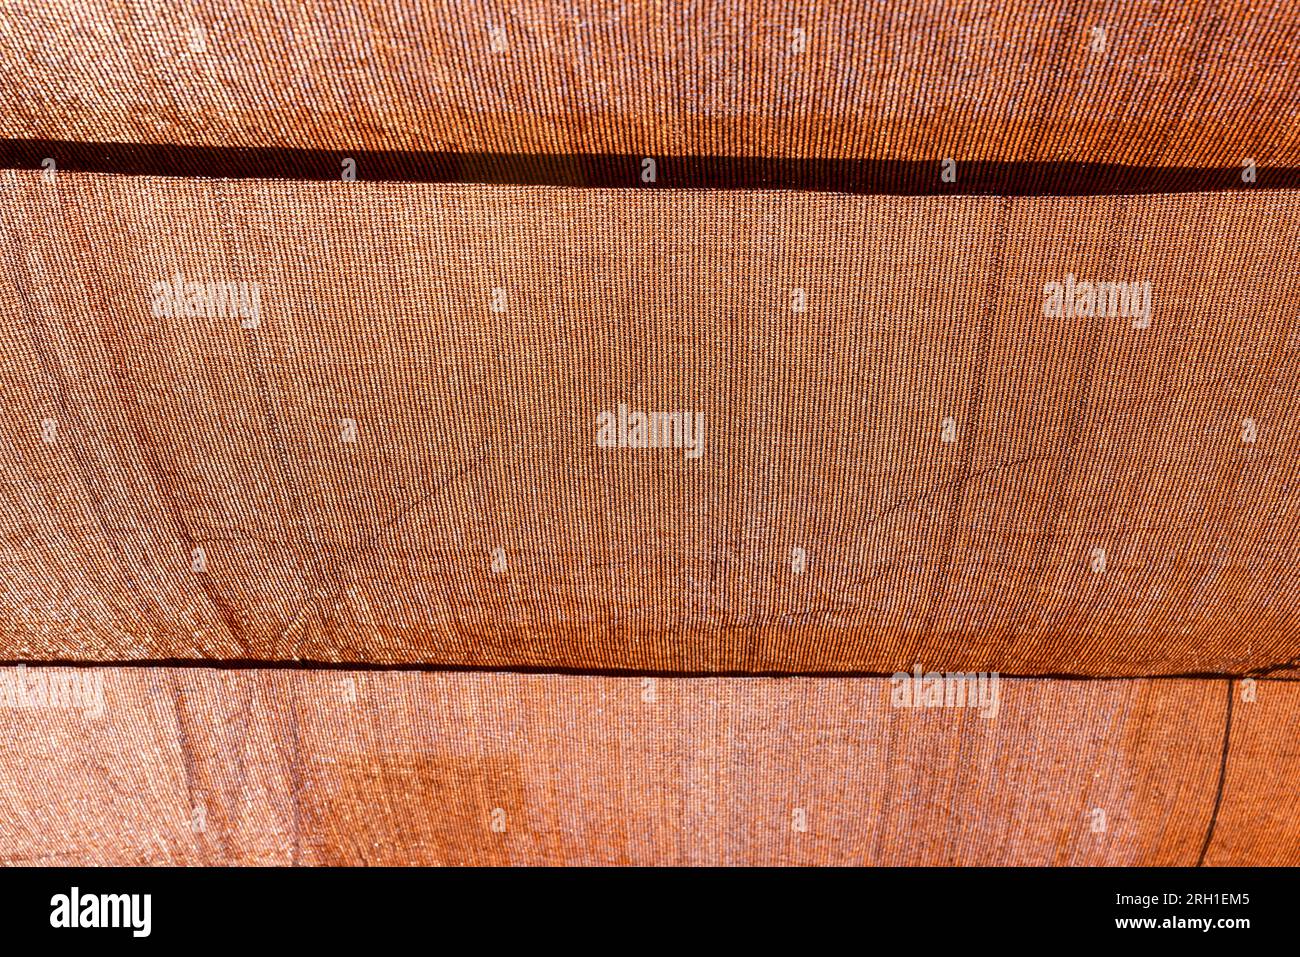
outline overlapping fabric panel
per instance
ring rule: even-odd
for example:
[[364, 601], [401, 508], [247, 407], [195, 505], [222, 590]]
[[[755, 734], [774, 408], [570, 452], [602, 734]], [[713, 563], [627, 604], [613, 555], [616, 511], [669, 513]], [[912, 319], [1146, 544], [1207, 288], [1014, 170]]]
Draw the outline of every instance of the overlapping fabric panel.
[[1255, 865], [1295, 865], [1300, 844], [1300, 817], [1295, 808], [1300, 792], [1300, 682], [1257, 682], [1253, 702], [1237, 687], [1231, 719], [1231, 735], [1226, 759], [1222, 801], [1217, 816], [1214, 837], [1203, 862], [1210, 867], [1242, 861]]
[[341, 5], [230, 1], [187, 4], [11, 0], [0, 11], [0, 60], [6, 64], [0, 138], [351, 150], [423, 150], [843, 158], [1066, 161], [1172, 167], [1300, 166], [1300, 120], [1295, 103], [1300, 16], [1290, 1], [1165, 3], [1129, 0], [1104, 4], [1042, 3], [788, 4], [773, 0], [720, 3], [457, 3], [366, 2]]
[[[669, 679], [539, 675], [107, 668], [78, 670], [82, 681], [102, 681], [102, 715], [84, 707], [0, 709], [0, 731], [11, 745], [0, 752], [0, 859], [7, 863], [362, 864], [1196, 864], [1204, 850], [1209, 864], [1300, 863], [1292, 805], [1300, 761], [1295, 742], [1296, 684], [1259, 681], [1249, 695], [1235, 682], [1228, 773], [1220, 796], [1228, 683], [1208, 680], [1109, 681], [1003, 680], [995, 709], [897, 707], [890, 679]], [[49, 681], [66, 669], [29, 669], [24, 682]]]
[[9, 172], [0, 195], [9, 259], [0, 287], [5, 314], [0, 441], [0, 660], [244, 659], [729, 672], [889, 673], [915, 665], [1021, 674], [1141, 675], [1251, 672], [1300, 656], [1300, 321], [1292, 304], [1300, 300], [1300, 194], [1283, 191], [1077, 198], [909, 197], [408, 184], [244, 182]]

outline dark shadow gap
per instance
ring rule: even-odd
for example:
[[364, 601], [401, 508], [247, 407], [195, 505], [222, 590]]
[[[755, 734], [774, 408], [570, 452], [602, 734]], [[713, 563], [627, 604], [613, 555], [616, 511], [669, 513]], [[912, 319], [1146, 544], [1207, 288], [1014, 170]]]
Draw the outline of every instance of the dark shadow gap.
[[[222, 659], [159, 658], [122, 660], [0, 660], [0, 667], [58, 668], [170, 668], [233, 670], [410, 672], [437, 673], [483, 673], [633, 678], [890, 678], [901, 672], [844, 671], [751, 671], [721, 670], [707, 671], [502, 665], [465, 665], [418, 662], [403, 663], [333, 662], [303, 660]], [[1246, 678], [1268, 681], [1300, 681], [1300, 677], [1271, 676], [1266, 668], [1238, 674], [1207, 672], [1167, 673], [1136, 675], [1091, 675], [1071, 673], [1018, 674], [997, 672], [1000, 679], [1017, 680], [1097, 681], [1194, 680], [1238, 680]], [[925, 672], [940, 671], [974, 673], [977, 669], [943, 669], [932, 667]]]
[[[578, 188], [771, 190], [891, 195], [1083, 196], [1300, 189], [1300, 168], [1257, 168], [1253, 183], [1242, 182], [1243, 167], [1205, 168], [1140, 166], [1068, 162], [956, 161], [954, 182], [943, 181], [941, 160], [838, 159], [707, 156], [648, 156], [637, 154], [534, 154], [329, 150], [271, 147], [186, 146], [169, 144], [92, 143], [44, 140], [0, 140], [0, 168], [42, 170], [47, 159], [53, 159], [55, 171], [147, 176], [342, 182], [345, 159], [354, 160], [357, 182], [444, 183], [560, 186]], [[654, 182], [646, 182], [646, 160], [654, 160]]]

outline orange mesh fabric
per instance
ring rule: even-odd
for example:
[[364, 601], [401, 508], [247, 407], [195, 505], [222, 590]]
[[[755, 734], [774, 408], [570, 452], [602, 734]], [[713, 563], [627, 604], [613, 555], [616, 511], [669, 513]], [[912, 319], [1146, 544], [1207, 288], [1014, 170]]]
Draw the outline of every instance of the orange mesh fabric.
[[[0, 864], [1298, 864], [1300, 597], [1300, 269], [1300, 17], [1289, 3], [955, 4], [362, 4], [13, 2], [0, 9], [0, 311], [0, 738]], [[898, 701], [892, 671], [1002, 673], [991, 713], [953, 701]]]
[[1300, 863], [1292, 788], [1300, 769], [1295, 733], [1298, 684], [1260, 681], [1249, 703], [1236, 682], [1228, 776], [1216, 815], [1226, 705], [1226, 681], [1004, 681], [998, 714], [895, 708], [888, 679], [656, 679], [542, 675], [255, 672], [102, 668], [105, 714], [98, 721], [75, 711], [0, 711], [0, 729], [13, 744], [0, 757], [5, 789], [0, 857], [5, 863], [182, 864], [1197, 864], [1204, 849], [1207, 863]]
[[[14, 263], [0, 292], [17, 321], [7, 329], [4, 542], [13, 569], [3, 586], [0, 659], [249, 659], [711, 671], [892, 672], [916, 663], [1023, 674], [1132, 675], [1251, 672], [1300, 654], [1300, 523], [1297, 519], [1300, 345], [1300, 274], [1290, 266], [1300, 235], [1295, 192], [1087, 198], [897, 197], [414, 185], [239, 183], [62, 174], [55, 186], [20, 176], [3, 198]], [[702, 416], [697, 456], [688, 448], [602, 448], [598, 421], [621, 406]], [[1044, 316], [1046, 285], [1066, 278], [1149, 282], [1149, 316]], [[155, 315], [155, 285], [178, 275], [203, 283], [235, 277], [260, 287], [259, 315]]]
[[921, 2], [894, 9], [861, 1], [815, 5], [753, 0], [714, 4], [630, 3], [462, 3], [362, 2], [339, 7], [274, 2], [82, 3], [12, 0], [0, 12], [0, 45], [10, 108], [0, 120], [0, 136], [85, 141], [532, 153], [615, 153], [1061, 161], [1172, 166], [1300, 166], [1300, 118], [1296, 105], [1300, 16], [1290, 1], [1167, 4], [1149, 0], [1082, 6], [1057, 0], [1031, 4]]

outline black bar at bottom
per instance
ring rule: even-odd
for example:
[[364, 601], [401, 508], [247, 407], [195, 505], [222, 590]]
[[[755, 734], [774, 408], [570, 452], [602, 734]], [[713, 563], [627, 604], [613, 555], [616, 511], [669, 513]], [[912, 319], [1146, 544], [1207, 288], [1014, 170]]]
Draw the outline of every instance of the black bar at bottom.
[[0, 922], [6, 943], [148, 946], [148, 942], [213, 946], [254, 944], [328, 948], [405, 946], [423, 940], [435, 949], [479, 944], [528, 946], [687, 946], [774, 943], [779, 936], [795, 935], [805, 947], [870, 947], [882, 934], [945, 946], [1016, 939], [1075, 944], [1093, 940], [1179, 943], [1198, 938], [1226, 947], [1281, 938], [1291, 927], [1297, 870], [1240, 868], [1042, 869], [620, 869], [16, 868], [0, 871]]

